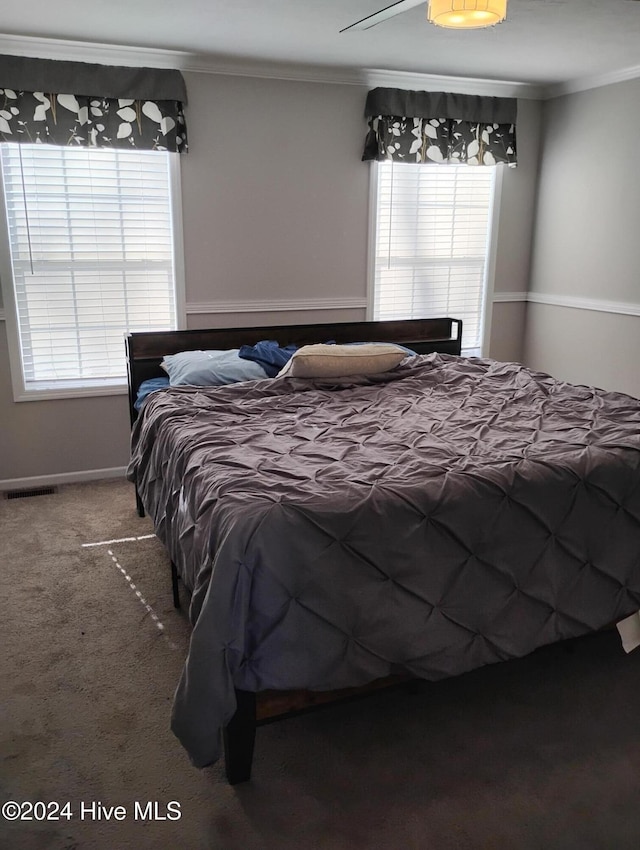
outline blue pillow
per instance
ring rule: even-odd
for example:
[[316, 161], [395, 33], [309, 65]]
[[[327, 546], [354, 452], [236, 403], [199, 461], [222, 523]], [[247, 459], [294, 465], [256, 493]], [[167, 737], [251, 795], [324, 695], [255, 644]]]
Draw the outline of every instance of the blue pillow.
[[264, 379], [267, 375], [264, 369], [255, 362], [239, 358], [238, 349], [220, 351], [187, 351], [165, 356], [160, 366], [169, 374], [170, 386], [220, 386], [243, 381]]

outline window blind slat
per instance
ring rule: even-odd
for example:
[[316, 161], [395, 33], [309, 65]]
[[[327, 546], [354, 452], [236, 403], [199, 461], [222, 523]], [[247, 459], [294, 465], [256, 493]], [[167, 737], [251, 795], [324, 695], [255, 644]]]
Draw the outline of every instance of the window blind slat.
[[2, 165], [25, 385], [46, 381], [125, 377], [123, 334], [130, 330], [162, 330], [176, 328], [176, 315], [169, 163], [168, 154], [136, 150], [63, 148], [25, 144], [2, 146]]
[[374, 319], [427, 318], [446, 314], [463, 319], [463, 350], [480, 349], [486, 264], [495, 169], [452, 165], [433, 166], [381, 163], [378, 167], [377, 224], [374, 258]]

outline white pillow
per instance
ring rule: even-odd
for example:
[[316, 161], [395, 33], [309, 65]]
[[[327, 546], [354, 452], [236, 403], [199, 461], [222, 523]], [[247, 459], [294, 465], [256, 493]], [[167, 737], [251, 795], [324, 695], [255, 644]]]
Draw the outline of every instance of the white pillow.
[[364, 343], [345, 345], [317, 344], [304, 346], [297, 350], [278, 374], [278, 377], [335, 378], [358, 375], [363, 376], [373, 375], [390, 370], [399, 364], [409, 353], [403, 348], [389, 343]]

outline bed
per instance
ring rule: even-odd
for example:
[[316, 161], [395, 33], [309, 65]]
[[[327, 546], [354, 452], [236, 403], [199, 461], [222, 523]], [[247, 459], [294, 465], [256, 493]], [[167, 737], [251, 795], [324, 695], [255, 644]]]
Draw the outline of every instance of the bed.
[[[460, 323], [450, 318], [407, 322], [335, 324], [131, 334], [127, 342], [132, 428], [132, 456], [127, 475], [136, 487], [139, 509], [146, 509], [178, 575], [190, 592], [191, 643], [172, 709], [172, 728], [198, 768], [215, 762], [224, 753], [229, 782], [248, 780], [261, 701], [278, 703], [284, 712], [342, 693], [412, 677], [433, 681], [527, 654], [544, 645], [593, 632], [634, 615], [640, 608], [640, 401], [624, 395], [564, 383], [516, 364], [460, 356]], [[276, 338], [281, 344], [396, 342], [408, 349], [394, 368], [365, 376], [267, 378], [213, 388], [175, 387], [149, 395], [139, 415], [134, 406], [140, 383], [159, 374], [162, 356], [186, 350], [230, 348]], [[282, 706], [282, 694], [297, 694]]]

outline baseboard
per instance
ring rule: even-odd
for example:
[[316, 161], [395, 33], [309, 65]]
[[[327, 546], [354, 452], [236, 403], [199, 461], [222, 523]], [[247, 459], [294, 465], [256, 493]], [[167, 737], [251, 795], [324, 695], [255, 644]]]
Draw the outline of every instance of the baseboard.
[[60, 485], [85, 482], [106, 479], [125, 477], [126, 467], [116, 467], [104, 469], [84, 470], [72, 472], [0, 480], [0, 491], [7, 490], [29, 489], [36, 487]]

